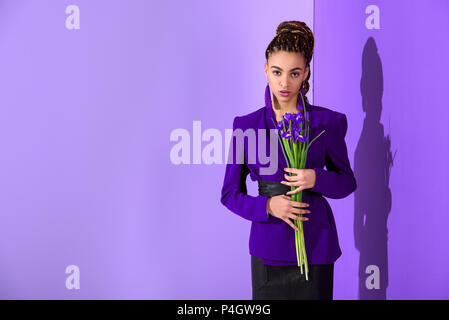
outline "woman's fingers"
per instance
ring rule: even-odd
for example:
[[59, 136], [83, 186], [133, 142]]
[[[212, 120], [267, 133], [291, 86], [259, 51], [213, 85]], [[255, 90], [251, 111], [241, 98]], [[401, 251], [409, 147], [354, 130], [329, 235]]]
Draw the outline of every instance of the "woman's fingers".
[[300, 209], [292, 208], [291, 211], [292, 213], [301, 214], [307, 214], [311, 212], [308, 210]]
[[302, 208], [309, 207], [309, 204], [307, 203], [299, 202], [291, 200], [290, 199], [290, 203], [292, 207]]
[[309, 220], [309, 218], [296, 216], [292, 214], [289, 214], [289, 215], [284, 221], [288, 224], [295, 230], [299, 231], [299, 228], [294, 225], [290, 219], [292, 219], [300, 221], [300, 220], [305, 221]]
[[302, 190], [300, 185], [299, 184], [297, 189], [296, 187], [296, 189], [292, 191], [289, 191], [285, 194], [292, 196], [290, 195], [295, 194], [301, 191]]
[[292, 182], [286, 181], [281, 181], [282, 184], [289, 186], [299, 186], [303, 181], [296, 180], [294, 181], [290, 181]]
[[299, 220], [305, 221], [309, 220], [309, 218], [303, 217], [298, 216], [298, 215], [291, 214], [290, 213], [289, 218], [296, 220], [300, 221]]
[[301, 169], [291, 168], [284, 168], [284, 171], [287, 172], [297, 174], [299, 173]]
[[299, 231], [299, 228], [294, 225], [289, 218], [287, 218], [283, 220], [288, 224], [295, 230]]
[[281, 195], [284, 199], [288, 200], [290, 205], [295, 208], [306, 208], [310, 206], [308, 203], [302, 202], [293, 201], [289, 195]]
[[284, 173], [284, 179], [288, 181], [295, 181], [299, 179], [299, 177], [297, 175], [291, 176], [287, 174]]

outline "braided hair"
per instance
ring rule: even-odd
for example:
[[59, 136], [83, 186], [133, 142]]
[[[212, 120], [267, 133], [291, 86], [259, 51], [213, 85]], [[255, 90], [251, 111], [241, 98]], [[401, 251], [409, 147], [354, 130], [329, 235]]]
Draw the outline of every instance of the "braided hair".
[[[279, 24], [276, 30], [276, 35], [269, 44], [266, 50], [265, 55], [267, 62], [270, 54], [281, 50], [291, 52], [298, 52], [303, 54], [306, 62], [306, 67], [309, 66], [309, 73], [305, 81], [305, 93], [307, 93], [310, 87], [308, 80], [310, 79], [311, 72], [310, 71], [310, 63], [313, 55], [314, 43], [314, 36], [312, 32], [306, 24], [306, 23], [299, 21], [284, 21]], [[307, 97], [304, 98], [309, 103]]]

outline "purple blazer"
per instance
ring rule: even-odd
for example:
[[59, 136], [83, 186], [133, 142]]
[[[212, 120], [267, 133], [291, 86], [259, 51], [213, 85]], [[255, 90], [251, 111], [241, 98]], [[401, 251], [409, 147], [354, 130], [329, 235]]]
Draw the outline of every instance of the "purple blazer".
[[[306, 102], [306, 110], [309, 114], [309, 141], [316, 137], [323, 129], [327, 130], [311, 144], [307, 154], [306, 168], [314, 169], [316, 174], [316, 183], [313, 188], [303, 190], [302, 201], [311, 204], [308, 209], [312, 212], [306, 215], [310, 220], [303, 222], [304, 235], [308, 264], [327, 264], [334, 263], [341, 255], [337, 232], [332, 210], [326, 198], [337, 199], [344, 198], [354, 192], [357, 186], [355, 178], [349, 162], [345, 140], [347, 129], [347, 119], [345, 114], [323, 107], [311, 105]], [[244, 162], [239, 164], [234, 158], [228, 161], [221, 193], [221, 203], [232, 212], [251, 222], [249, 242], [249, 251], [250, 255], [261, 258], [264, 264], [271, 265], [297, 265], [294, 229], [282, 220], [267, 213], [266, 208], [268, 197], [260, 195], [252, 196], [247, 194], [246, 178], [248, 174], [253, 181], [261, 180], [284, 181], [284, 170], [287, 166], [280, 143], [276, 143], [278, 155], [278, 167], [272, 175], [265, 175], [260, 172], [260, 167], [269, 167], [269, 164], [262, 164], [258, 158], [248, 162], [248, 138], [241, 145], [242, 150], [236, 150], [239, 146], [233, 134], [229, 153], [236, 157], [239, 153], [243, 154]], [[266, 130], [265, 155], [270, 156], [269, 149], [270, 129], [275, 129], [272, 119], [276, 121], [275, 115], [270, 102], [266, 97], [264, 107], [243, 116], [235, 116], [233, 123], [233, 131], [239, 128], [244, 131], [249, 128]], [[257, 153], [262, 141], [257, 140], [256, 149]]]

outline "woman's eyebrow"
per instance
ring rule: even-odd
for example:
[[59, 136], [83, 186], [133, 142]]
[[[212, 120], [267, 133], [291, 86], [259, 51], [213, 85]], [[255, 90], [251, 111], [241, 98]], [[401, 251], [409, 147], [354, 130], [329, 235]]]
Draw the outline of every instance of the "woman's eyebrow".
[[[277, 66], [273, 66], [270, 68], [276, 68], [282, 71], [282, 68], [281, 68]], [[298, 67], [292, 69], [289, 71], [293, 71], [297, 69], [302, 70], [302, 68]]]

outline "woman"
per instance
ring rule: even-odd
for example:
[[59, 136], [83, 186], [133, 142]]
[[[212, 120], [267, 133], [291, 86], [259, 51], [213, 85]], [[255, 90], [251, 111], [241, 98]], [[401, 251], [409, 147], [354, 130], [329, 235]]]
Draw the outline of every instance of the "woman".
[[[268, 80], [265, 95], [265, 106], [244, 116], [235, 116], [233, 124], [234, 131], [230, 152], [232, 159], [227, 163], [220, 201], [231, 211], [252, 222], [249, 241], [249, 251], [251, 259], [252, 293], [254, 299], [333, 299], [333, 279], [334, 263], [341, 255], [333, 213], [325, 197], [335, 199], [345, 198], [358, 187], [349, 162], [345, 140], [347, 121], [345, 114], [323, 107], [310, 105], [305, 96], [306, 111], [309, 119], [309, 141], [325, 130], [311, 145], [307, 153], [306, 169], [288, 168], [280, 145], [275, 139], [277, 148], [270, 152], [270, 160], [275, 161], [277, 167], [269, 172], [266, 158], [260, 159], [261, 150], [269, 150], [272, 141], [268, 132], [276, 132], [274, 121], [280, 121], [283, 114], [303, 112], [301, 91], [303, 95], [309, 91], [310, 63], [313, 54], [314, 36], [305, 23], [297, 21], [284, 21], [277, 27], [276, 35], [267, 48], [265, 70]], [[309, 271], [307, 281], [298, 266], [295, 243], [295, 225], [290, 219], [302, 220]], [[267, 133], [262, 137], [256, 134], [255, 147], [249, 138], [238, 144], [239, 133], [261, 130]], [[247, 195], [246, 180], [247, 174], [259, 184], [259, 196]], [[303, 190], [302, 202], [293, 202], [290, 195]], [[290, 191], [292, 186], [298, 187], [295, 191]], [[296, 214], [305, 214], [301, 218]], [[289, 171], [296, 175], [289, 176]]]

